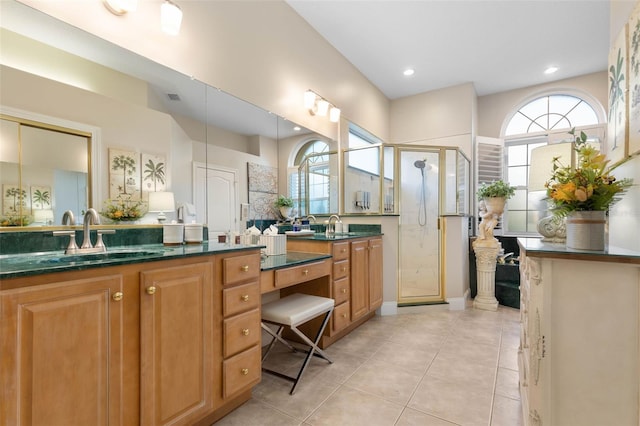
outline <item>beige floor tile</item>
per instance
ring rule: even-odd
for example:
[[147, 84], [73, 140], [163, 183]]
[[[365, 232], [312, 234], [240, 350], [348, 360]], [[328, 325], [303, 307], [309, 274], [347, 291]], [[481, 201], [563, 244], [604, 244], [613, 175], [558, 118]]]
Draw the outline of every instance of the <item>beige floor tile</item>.
[[253, 390], [253, 398], [263, 402], [279, 410], [288, 415], [301, 421], [305, 419], [325, 401], [340, 385], [333, 382], [326, 382], [320, 378], [310, 381], [301, 380], [293, 396], [289, 394], [292, 383], [283, 379], [267, 374], [263, 374], [262, 380]]
[[491, 410], [492, 392], [486, 391], [479, 391], [475, 388], [461, 386], [459, 382], [454, 382], [427, 375], [419, 385], [409, 403], [408, 407], [424, 412], [445, 420], [463, 425], [477, 425], [488, 426]]
[[365, 392], [373, 394], [395, 403], [405, 405], [408, 401], [416, 387], [422, 377], [422, 373], [417, 374], [414, 369], [401, 367], [392, 363], [388, 363], [371, 359], [367, 361], [346, 381], [345, 385]]
[[[327, 353], [333, 363], [329, 363], [324, 359], [317, 357], [312, 358], [304, 373], [300, 383], [313, 380], [319, 377], [323, 380], [341, 384], [348, 380], [353, 374], [367, 359], [359, 357], [348, 352], [342, 351], [337, 351], [331, 354]], [[291, 376], [297, 376], [304, 359], [300, 359], [295, 365], [290, 365], [284, 373]]]
[[498, 346], [484, 343], [479, 343], [459, 336], [451, 335], [441, 347], [440, 352], [444, 352], [458, 354], [475, 363], [475, 364], [489, 367], [496, 368], [498, 363], [498, 358], [500, 351]]
[[352, 355], [364, 358], [370, 358], [386, 340], [373, 335], [358, 333], [355, 334], [351, 333], [348, 337], [337, 341], [328, 348], [326, 352], [331, 356], [333, 354], [337, 352], [347, 352], [352, 354]]
[[473, 359], [469, 359], [462, 354], [453, 352], [439, 352], [427, 372], [427, 375], [456, 383], [463, 387], [473, 388], [480, 392], [493, 393], [496, 379], [496, 368], [480, 364], [476, 364]]
[[371, 359], [385, 362], [402, 367], [410, 369], [417, 373], [424, 373], [427, 369], [435, 357], [438, 349], [433, 349], [429, 350], [428, 347], [423, 347], [409, 343], [397, 343], [393, 341], [389, 341], [384, 343], [372, 357]]
[[298, 420], [288, 416], [268, 405], [255, 399], [251, 399], [240, 407], [216, 423], [216, 426], [297, 426], [302, 423]]
[[496, 395], [494, 400], [492, 417], [491, 422], [491, 426], [520, 426], [524, 424], [522, 416], [522, 410], [520, 401]]
[[518, 371], [504, 368], [498, 368], [497, 376], [495, 394], [514, 399], [520, 399], [519, 386], [519, 375]]
[[410, 408], [406, 408], [403, 412], [395, 426], [456, 426], [456, 424], [438, 418], [421, 412]]
[[360, 426], [393, 426], [400, 416], [404, 407], [385, 400], [379, 397], [345, 386], [341, 386], [325, 403], [308, 418], [304, 422], [316, 426], [327, 425], [334, 426], [339, 425]]
[[500, 348], [499, 355], [500, 356], [499, 363], [499, 367], [505, 368], [518, 371], [518, 366], [517, 357], [518, 351], [517, 347], [504, 347], [504, 346]]

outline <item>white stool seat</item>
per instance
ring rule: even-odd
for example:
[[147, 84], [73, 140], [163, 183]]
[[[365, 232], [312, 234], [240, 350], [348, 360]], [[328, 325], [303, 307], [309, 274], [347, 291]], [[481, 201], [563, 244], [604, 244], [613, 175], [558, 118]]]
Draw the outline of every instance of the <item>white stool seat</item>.
[[265, 321], [292, 326], [300, 325], [305, 322], [331, 310], [334, 306], [334, 300], [327, 298], [311, 295], [297, 293], [275, 301], [262, 305], [262, 319]]
[[[262, 305], [262, 328], [273, 337], [262, 358], [263, 363], [276, 342], [281, 342], [294, 352], [298, 351], [281, 336], [285, 325], [310, 347], [305, 359], [296, 377], [289, 376], [279, 372], [263, 367], [261, 370], [294, 382], [289, 394], [293, 394], [307, 366], [314, 355], [322, 358], [331, 363], [331, 359], [317, 346], [320, 339], [334, 309], [335, 303], [333, 299], [312, 295], [296, 293], [275, 301]], [[296, 327], [324, 314], [323, 320], [313, 341]], [[264, 323], [278, 325], [278, 331], [274, 331]]]

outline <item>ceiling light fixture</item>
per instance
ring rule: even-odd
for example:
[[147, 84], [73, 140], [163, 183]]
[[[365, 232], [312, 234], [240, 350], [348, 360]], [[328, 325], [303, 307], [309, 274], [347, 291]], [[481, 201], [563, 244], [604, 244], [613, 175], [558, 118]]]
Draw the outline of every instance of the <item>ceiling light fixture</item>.
[[341, 110], [311, 90], [307, 90], [304, 94], [304, 99], [303, 104], [305, 109], [308, 109], [311, 115], [325, 116], [329, 113], [329, 118], [331, 122], [338, 122], [341, 114]]
[[182, 12], [179, 6], [169, 0], [165, 0], [161, 7], [161, 25], [162, 31], [170, 35], [178, 35], [180, 29], [182, 18]]
[[415, 72], [415, 70], [413, 69], [406, 69], [403, 73], [404, 76], [412, 76]]
[[103, 3], [107, 9], [111, 12], [116, 15], [123, 15], [129, 12], [134, 12], [137, 8], [137, 0], [103, 0]]
[[551, 74], [555, 73], [558, 69], [558, 68], [554, 66], [550, 66], [543, 72], [546, 74]]

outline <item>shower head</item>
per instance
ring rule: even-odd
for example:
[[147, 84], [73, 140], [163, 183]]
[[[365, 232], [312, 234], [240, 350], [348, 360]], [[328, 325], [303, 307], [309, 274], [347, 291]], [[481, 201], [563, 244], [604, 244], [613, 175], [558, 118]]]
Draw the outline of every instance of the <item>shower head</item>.
[[426, 161], [424, 160], [416, 160], [414, 163], [415, 168], [424, 169], [426, 165]]

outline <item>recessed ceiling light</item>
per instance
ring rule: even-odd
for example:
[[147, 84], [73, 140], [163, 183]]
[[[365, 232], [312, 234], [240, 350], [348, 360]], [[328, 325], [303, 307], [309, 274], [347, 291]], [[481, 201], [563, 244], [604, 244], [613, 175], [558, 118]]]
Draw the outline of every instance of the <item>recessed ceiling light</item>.
[[300, 131], [301, 129], [301, 127], [297, 126], [293, 127], [293, 130], [296, 131]]
[[415, 70], [413, 69], [407, 69], [402, 73], [406, 76], [410, 76], [414, 74], [415, 72]]
[[550, 66], [543, 72], [546, 74], [551, 74], [555, 73], [558, 69], [558, 68], [554, 66]]

